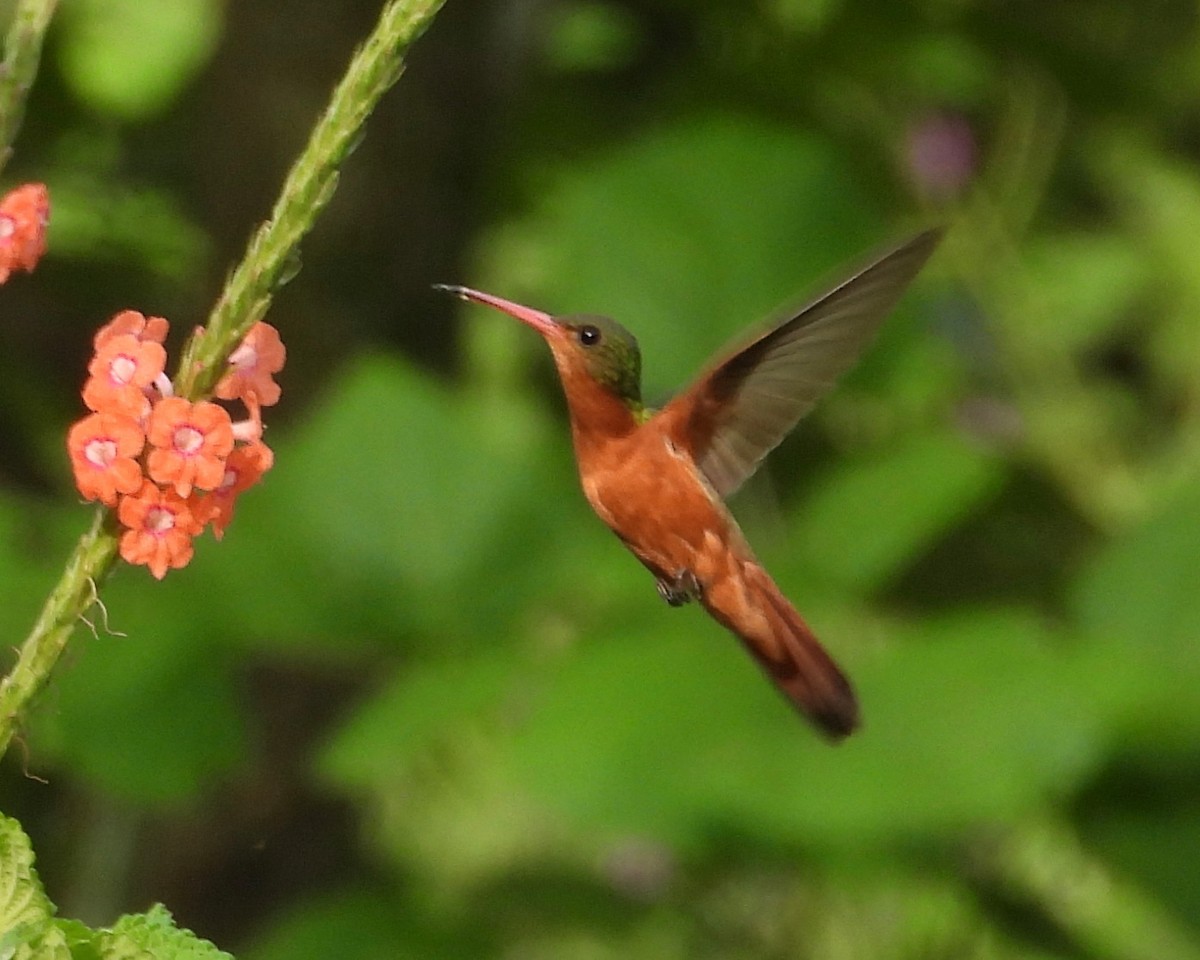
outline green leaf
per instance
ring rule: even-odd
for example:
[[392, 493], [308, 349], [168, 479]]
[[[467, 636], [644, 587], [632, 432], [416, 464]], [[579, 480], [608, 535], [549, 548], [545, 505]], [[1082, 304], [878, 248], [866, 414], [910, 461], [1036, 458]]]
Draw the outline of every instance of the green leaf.
[[159, 903], [144, 914], [125, 915], [111, 930], [102, 931], [97, 939], [99, 957], [103, 960], [233, 960], [231, 955], [219, 949], [210, 942], [197, 937], [191, 931], [177, 927], [169, 911]]
[[1200, 660], [1196, 655], [1196, 640], [1200, 635], [1200, 606], [1197, 602], [1200, 565], [1200, 481], [1180, 492], [1179, 496], [1140, 526], [1109, 544], [1082, 572], [1073, 591], [1072, 607], [1079, 626], [1098, 641], [1119, 645], [1125, 652], [1125, 672], [1142, 678], [1141, 694], [1126, 718], [1132, 728], [1141, 730], [1154, 742], [1190, 750], [1200, 732], [1200, 706], [1194, 693], [1200, 682]]
[[641, 25], [632, 12], [614, 3], [597, 0], [574, 0], [558, 5], [553, 11], [546, 45], [548, 58], [557, 69], [567, 72], [617, 69], [628, 66], [646, 40]]
[[550, 184], [539, 183], [537, 206], [526, 221], [507, 227], [490, 240], [486, 282], [507, 296], [523, 299], [556, 313], [593, 312], [617, 317], [639, 337], [646, 363], [647, 398], [652, 401], [681, 388], [716, 350], [767, 316], [777, 306], [813, 289], [822, 275], [887, 237], [841, 156], [824, 141], [793, 129], [725, 113], [680, 118], [557, 171]]
[[[1145, 292], [1151, 267], [1145, 251], [1129, 243], [1128, 238], [1118, 233], [1062, 234], [1030, 241], [1024, 252], [1024, 269], [1019, 277], [1008, 278], [1001, 293], [1014, 297], [1014, 308], [1000, 311], [1012, 328], [1005, 335], [1020, 338], [1023, 349], [1059, 352], [1092, 348], [1126, 321], [1130, 311]], [[1039, 310], [1028, 311], [1027, 304], [1037, 302]], [[1054, 317], [1054, 323], [1046, 323], [1046, 317]]]
[[[347, 371], [301, 434], [278, 451], [278, 476], [269, 474], [270, 492], [288, 525], [303, 525], [303, 548], [297, 555], [337, 586], [324, 598], [300, 599], [301, 611], [319, 602], [329, 631], [344, 635], [349, 617], [360, 618], [364, 633], [395, 633], [403, 625], [410, 636], [436, 638], [439, 647], [447, 636], [494, 635], [503, 623], [520, 614], [546, 559], [539, 549], [548, 544], [564, 499], [558, 492], [572, 476], [571, 458], [562, 438], [551, 442], [546, 418], [519, 398], [508, 394], [479, 398], [450, 390], [394, 359], [366, 358]], [[515, 535], [524, 537], [527, 549], [514, 552], [511, 545]], [[263, 553], [272, 549], [270, 537], [257, 545]], [[549, 472], [541, 465], [544, 458], [557, 465]], [[553, 458], [545, 451], [549, 442], [557, 444]], [[276, 563], [295, 564], [292, 557], [278, 557]], [[283, 533], [285, 543], [296, 541], [296, 534]]]
[[[1125, 651], [1111, 645], [1073, 646], [1027, 613], [981, 608], [915, 624], [872, 624], [868, 633], [888, 638], [872, 655], [845, 658], [865, 705], [866, 728], [836, 749], [823, 744], [773, 689], [737, 643], [698, 611], [652, 608], [630, 627], [592, 633], [540, 667], [493, 656], [412, 668], [347, 728], [326, 759], [326, 773], [374, 799], [382, 839], [403, 859], [433, 864], [441, 877], [495, 870], [522, 851], [570, 851], [578, 842], [564, 838], [559, 822], [573, 823], [583, 836], [647, 835], [690, 848], [705, 847], [714, 831], [732, 828], [768, 843], [789, 845], [905, 843], [915, 836], [953, 836], [974, 824], [1024, 815], [1078, 789], [1099, 765], [1117, 719], [1138, 695], [1143, 678], [1120, 667]], [[863, 618], [843, 615], [840, 630], [825, 630], [830, 610], [811, 620], [835, 650], [846, 650]]]
[[[1158, 785], [1156, 802], [1150, 806], [1123, 790], [1120, 796], [1109, 795], [1106, 799], [1111, 806], [1090, 817], [1083, 830], [1087, 846], [1113, 865], [1114, 871], [1133, 880], [1174, 911], [1175, 916], [1189, 923], [1194, 935], [1200, 939], [1200, 889], [1194, 881], [1196, 865], [1200, 860], [1200, 811], [1194, 801], [1194, 792], [1186, 774], [1181, 770], [1178, 784]], [[1144, 784], [1162, 776], [1164, 765], [1160, 762], [1137, 779]], [[1132, 782], [1134, 778], [1124, 778], [1124, 783]]]
[[[30, 936], [27, 928], [20, 927], [0, 935], [0, 956], [14, 960], [91, 960], [90, 957], [77, 957], [62, 931], [52, 922]], [[8, 952], [15, 947], [15, 952]]]
[[53, 922], [54, 927], [62, 936], [65, 942], [70, 960], [100, 960], [97, 944], [99, 934], [79, 921], [65, 918], [56, 918]]
[[417, 663], [399, 672], [390, 684], [355, 713], [324, 753], [320, 765], [325, 776], [344, 784], [358, 787], [379, 783], [381, 777], [390, 779], [399, 768], [404, 767], [447, 738], [448, 733], [465, 723], [492, 724], [518, 686], [519, 671], [516, 659], [488, 652], [463, 660]]
[[34, 856], [29, 840], [17, 820], [0, 815], [0, 956], [17, 960], [67, 960], [69, 955], [63, 934], [50, 924], [54, 909], [46, 897], [34, 867]]
[[467, 884], [500, 871], [515, 860], [564, 855], [565, 847], [560, 827], [516, 782], [503, 750], [505, 735], [522, 714], [523, 704], [536, 684], [536, 672], [516, 658], [491, 651], [468, 659], [411, 665], [347, 724], [320, 759], [321, 773], [332, 781], [366, 798], [375, 812], [375, 843], [404, 863], [428, 869], [437, 882]]
[[1104, 725], [1090, 698], [1098, 673], [1112, 670], [1109, 662], [1090, 667], [1057, 650], [1039, 622], [1020, 613], [980, 610], [907, 629], [898, 641], [870, 660], [852, 665], [864, 705], [866, 728], [835, 750], [820, 741], [771, 690], [734, 642], [682, 633], [635, 633], [597, 638], [579, 650], [530, 709], [529, 720], [513, 741], [513, 761], [527, 790], [587, 828], [644, 832], [693, 845], [722, 823], [772, 842], [862, 844], [949, 833], [986, 820], [1019, 816], [1076, 787], [1102, 757]]
[[62, 73], [78, 97], [96, 110], [130, 120], [143, 120], [167, 108], [217, 48], [223, 8], [213, 0], [172, 0], [166, 3], [144, 3], [139, 0], [75, 0], [63, 6], [57, 48]]
[[[163, 190], [124, 182], [117, 160], [105, 157], [89, 158], [90, 164], [80, 159], [61, 171], [51, 171], [47, 178], [54, 184], [54, 244], [56, 255], [119, 263], [126, 268], [130, 260], [176, 283], [195, 277], [209, 251], [209, 238], [172, 195]], [[78, 152], [87, 152], [87, 146], [79, 146]]]
[[398, 909], [395, 897], [369, 891], [355, 890], [304, 902], [295, 906], [256, 943], [241, 955], [241, 960], [328, 960], [335, 957], [345, 960], [371, 960], [375, 957], [402, 960], [409, 957], [462, 955], [443, 949], [437, 938], [412, 930], [413, 911]]
[[[188, 600], [170, 602], [187, 590], [186, 573], [177, 573], [175, 584], [154, 582], [140, 569], [123, 569], [120, 580], [105, 592], [110, 627], [126, 633], [125, 637], [104, 631], [105, 615], [96, 612], [97, 637], [79, 630], [68, 662], [51, 680], [55, 709], [36, 712], [33, 743], [111, 793], [143, 803], [165, 803], [191, 795], [242, 757], [241, 711], [227, 656], [186, 623]], [[156, 594], [150, 602], [137, 602], [149, 592]]]
[[998, 491], [1005, 473], [1003, 461], [969, 445], [962, 437], [946, 432], [906, 435], [892, 448], [843, 459], [824, 472], [815, 489], [797, 506], [797, 515], [788, 538], [806, 567], [859, 594], [877, 589], [914, 561], [957, 523]]

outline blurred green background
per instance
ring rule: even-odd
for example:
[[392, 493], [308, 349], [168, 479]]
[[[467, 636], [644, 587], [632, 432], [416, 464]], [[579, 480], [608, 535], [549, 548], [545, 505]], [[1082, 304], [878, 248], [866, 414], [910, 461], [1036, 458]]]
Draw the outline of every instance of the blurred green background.
[[[290, 349], [282, 404], [268, 418], [277, 466], [242, 502], [228, 536], [162, 583], [124, 567], [105, 588], [109, 632], [81, 630], [0, 773], [0, 806], [30, 831], [47, 891], [63, 913], [98, 925], [162, 899], [183, 923], [247, 960], [346, 958], [1171, 958], [1200, 956], [1200, 16], [1195, 3], [738, 0], [449, 0], [344, 171], [339, 191], [271, 315]], [[122, 307], [170, 317], [174, 347], [203, 318], [377, 7], [372, 1], [65, 0], [55, 24], [7, 182], [46, 180], [55, 202], [47, 260], [0, 290], [0, 619], [5, 645], [19, 644], [91, 510], [77, 502], [63, 449], [96, 327]], [[728, 339], [866, 251], [936, 220], [952, 226], [946, 242], [864, 361], [732, 503], [759, 555], [860, 686], [866, 729], [835, 750], [802, 725], [731, 638], [694, 608], [666, 608], [646, 573], [590, 513], [577, 487], [560, 395], [544, 345], [512, 320], [435, 295], [432, 282], [466, 282], [553, 311], [611, 313], [640, 336], [650, 400], [669, 397]]]

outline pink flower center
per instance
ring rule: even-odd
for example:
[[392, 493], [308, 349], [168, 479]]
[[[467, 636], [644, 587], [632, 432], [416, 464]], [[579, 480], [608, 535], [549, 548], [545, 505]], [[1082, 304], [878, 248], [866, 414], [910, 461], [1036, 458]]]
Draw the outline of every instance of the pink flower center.
[[84, 456], [87, 461], [94, 466], [105, 469], [111, 465], [117, 454], [117, 445], [115, 441], [105, 438], [96, 438], [84, 445]]
[[145, 514], [144, 527], [146, 531], [156, 535], [162, 535], [172, 530], [175, 525], [175, 515], [171, 510], [161, 507], [152, 507]]
[[176, 429], [173, 435], [173, 445], [178, 452], [186, 456], [194, 455], [203, 446], [204, 434], [193, 426], [185, 425]]
[[137, 371], [137, 361], [130, 356], [121, 354], [117, 356], [110, 365], [110, 376], [116, 384], [125, 385], [130, 383]]
[[16, 229], [15, 221], [11, 216], [5, 215], [0, 215], [0, 240], [5, 240], [9, 238], [15, 233]]

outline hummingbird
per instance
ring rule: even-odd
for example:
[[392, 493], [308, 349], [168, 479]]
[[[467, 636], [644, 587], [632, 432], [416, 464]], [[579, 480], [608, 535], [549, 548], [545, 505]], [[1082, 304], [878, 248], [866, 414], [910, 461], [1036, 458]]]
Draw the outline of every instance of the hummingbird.
[[593, 510], [655, 578], [659, 595], [673, 607], [697, 600], [716, 621], [736, 635], [786, 697], [827, 739], [838, 741], [858, 728], [861, 713], [852, 685], [756, 557], [725, 502], [863, 351], [940, 241], [940, 229], [917, 234], [868, 262], [786, 319], [720, 356], [688, 387], [656, 411], [642, 404], [641, 357], [636, 338], [613, 318], [587, 314], [556, 316], [463, 286], [438, 284], [436, 289], [501, 310], [539, 332], [549, 346], [564, 391], [581, 487]]

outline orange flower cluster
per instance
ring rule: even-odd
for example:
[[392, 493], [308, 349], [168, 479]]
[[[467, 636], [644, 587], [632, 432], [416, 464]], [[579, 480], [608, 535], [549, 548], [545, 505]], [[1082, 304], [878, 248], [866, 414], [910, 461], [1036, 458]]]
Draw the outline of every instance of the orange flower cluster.
[[0, 199], [0, 284], [6, 282], [11, 273], [17, 270], [31, 272], [46, 249], [46, 233], [49, 220], [49, 194], [44, 184], [30, 183], [14, 189]]
[[193, 402], [173, 395], [172, 384], [164, 372], [167, 320], [130, 311], [119, 313], [94, 336], [95, 350], [82, 396], [91, 413], [72, 425], [67, 437], [76, 485], [83, 496], [114, 508], [123, 527], [119, 553], [129, 563], [147, 565], [156, 578], [191, 561], [194, 537], [210, 524], [218, 540], [231, 520], [236, 497], [271, 467], [274, 455], [262, 441], [261, 406], [277, 403], [281, 391], [272, 376], [284, 365], [285, 350], [277, 331], [267, 323], [257, 323], [230, 358], [230, 368], [214, 390], [218, 399], [242, 401], [250, 418], [235, 424], [226, 408], [210, 401]]

